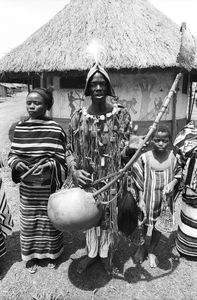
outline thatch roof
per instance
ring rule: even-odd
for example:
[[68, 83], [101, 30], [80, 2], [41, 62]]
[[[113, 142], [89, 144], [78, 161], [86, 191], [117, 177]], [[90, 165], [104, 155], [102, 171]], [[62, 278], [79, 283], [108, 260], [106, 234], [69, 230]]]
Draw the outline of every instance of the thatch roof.
[[103, 58], [102, 63], [106, 69], [115, 69], [113, 70], [128, 69], [165, 68], [176, 66], [176, 58], [179, 50], [181, 34], [179, 26], [158, 10], [146, 0], [72, 0], [66, 6], [47, 23], [34, 33], [25, 41], [6, 55], [0, 61], [0, 73], [5, 72], [52, 72], [56, 71], [61, 72], [65, 72], [73, 70], [83, 71], [88, 69], [92, 65], [93, 61], [85, 50], [87, 46], [93, 38], [100, 40], [105, 49], [105, 55]]

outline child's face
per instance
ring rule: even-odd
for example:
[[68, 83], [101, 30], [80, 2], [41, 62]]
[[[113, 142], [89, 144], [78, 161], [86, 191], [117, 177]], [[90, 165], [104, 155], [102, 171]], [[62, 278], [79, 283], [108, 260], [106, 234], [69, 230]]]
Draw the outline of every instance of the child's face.
[[168, 132], [155, 132], [155, 133], [152, 139], [153, 146], [155, 150], [160, 151], [165, 151], [169, 145], [170, 141]]
[[29, 116], [35, 119], [43, 117], [45, 115], [47, 108], [47, 104], [46, 106], [45, 101], [42, 97], [42, 96], [35, 92], [33, 92], [29, 94], [26, 100], [26, 107], [27, 111], [29, 114]]

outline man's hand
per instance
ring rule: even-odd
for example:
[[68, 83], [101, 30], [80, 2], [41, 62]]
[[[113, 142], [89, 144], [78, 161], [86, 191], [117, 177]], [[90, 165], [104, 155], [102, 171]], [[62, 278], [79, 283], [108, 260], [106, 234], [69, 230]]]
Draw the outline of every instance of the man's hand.
[[90, 174], [82, 169], [83, 170], [73, 170], [72, 173], [74, 180], [77, 184], [82, 186], [86, 186], [91, 183], [92, 183], [91, 177], [90, 179], [91, 174]]

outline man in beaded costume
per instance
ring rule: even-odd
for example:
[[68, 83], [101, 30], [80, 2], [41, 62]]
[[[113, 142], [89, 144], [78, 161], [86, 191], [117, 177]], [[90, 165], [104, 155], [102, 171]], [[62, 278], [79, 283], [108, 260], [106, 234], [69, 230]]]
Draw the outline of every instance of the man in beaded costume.
[[[117, 104], [111, 104], [107, 102], [107, 96], [115, 97], [114, 91], [111, 85], [110, 79], [106, 71], [102, 68], [100, 64], [95, 64], [90, 70], [87, 76], [84, 94], [91, 97], [91, 103], [89, 107], [85, 107], [75, 112], [71, 119], [69, 129], [67, 151], [67, 162], [73, 181], [73, 186], [87, 187], [96, 181], [108, 175], [118, 171], [122, 168], [123, 158], [130, 156], [135, 152], [128, 146], [131, 129], [131, 120], [130, 115], [126, 109]], [[110, 189], [101, 194], [103, 201], [107, 203], [103, 205], [103, 213], [98, 226], [91, 229], [86, 232], [86, 242], [88, 255], [80, 261], [77, 269], [78, 273], [82, 273], [99, 257], [104, 268], [109, 276], [112, 272], [112, 257], [115, 234], [118, 233], [117, 220], [117, 202], [118, 184], [121, 188], [121, 181], [112, 185]], [[106, 182], [101, 181], [93, 187], [99, 190]]]

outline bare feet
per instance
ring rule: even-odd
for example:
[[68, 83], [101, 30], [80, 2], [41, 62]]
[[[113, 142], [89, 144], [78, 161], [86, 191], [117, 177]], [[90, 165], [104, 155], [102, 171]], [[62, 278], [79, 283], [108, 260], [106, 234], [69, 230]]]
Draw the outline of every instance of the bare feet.
[[112, 275], [113, 269], [110, 263], [110, 261], [108, 257], [104, 258], [101, 258], [100, 256], [101, 263], [105, 271], [106, 271], [107, 275], [110, 275], [108, 276]]
[[134, 256], [134, 258], [136, 262], [141, 264], [147, 257], [147, 250], [145, 246], [145, 244], [144, 244], [140, 246], [139, 247], [137, 251]]
[[156, 268], [159, 263], [158, 259], [157, 258], [154, 254], [150, 253], [149, 252], [148, 258], [149, 256], [149, 263], [151, 268]]
[[77, 268], [77, 272], [80, 274], [84, 273], [95, 261], [97, 258], [98, 257], [91, 258], [87, 256], [85, 258], [80, 261]]

